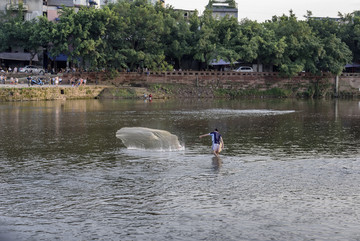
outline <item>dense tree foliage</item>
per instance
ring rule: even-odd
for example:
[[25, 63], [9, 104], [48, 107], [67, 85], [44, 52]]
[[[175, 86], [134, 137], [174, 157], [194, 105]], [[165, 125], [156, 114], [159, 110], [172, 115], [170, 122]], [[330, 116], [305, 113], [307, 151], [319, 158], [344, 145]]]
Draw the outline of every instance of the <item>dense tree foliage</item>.
[[36, 54], [41, 52], [41, 47], [46, 47], [49, 42], [50, 38], [50, 32], [53, 28], [54, 24], [50, 22], [44, 17], [40, 17], [39, 19], [30, 21], [23, 21], [24, 17], [24, 12], [21, 4], [20, 3], [18, 10], [9, 11], [1, 16], [0, 17], [0, 51], [6, 51], [10, 49], [23, 49], [31, 54], [30, 64], [32, 64], [32, 61]]
[[[63, 8], [59, 20], [51, 23], [44, 17], [31, 21], [23, 21], [22, 11], [11, 11], [0, 17], [0, 51], [6, 51], [12, 48], [24, 48], [34, 56], [44, 47], [54, 57], [63, 54], [67, 55], [69, 61], [87, 69], [100, 70], [114, 70], [146, 68], [155, 70], [178, 69], [189, 69], [191, 65], [200, 68], [209, 68], [212, 61], [222, 59], [231, 63], [239, 62], [270, 65], [285, 75], [292, 76], [303, 70], [316, 74], [323, 72], [341, 73], [345, 64], [355, 61], [360, 63], [360, 12], [342, 15], [339, 22], [328, 19], [313, 19], [310, 11], [305, 21], [300, 20], [290, 11], [289, 15], [276, 16], [264, 23], [244, 19], [240, 23], [236, 18], [226, 17], [219, 20], [213, 18], [209, 7], [200, 18], [196, 12], [185, 18], [181, 11], [176, 11], [170, 7], [164, 8], [160, 4], [153, 6], [145, 0], [121, 0], [114, 4], [110, 4], [101, 9], [84, 7], [77, 11], [71, 8]], [[231, 6], [236, 1], [227, 1]], [[209, 6], [216, 1], [210, 1]], [[196, 60], [199, 65], [193, 65]]]
[[341, 20], [341, 27], [339, 32], [339, 36], [346, 44], [352, 52], [354, 56], [354, 62], [360, 63], [360, 11], [357, 11], [351, 14], [340, 14]]

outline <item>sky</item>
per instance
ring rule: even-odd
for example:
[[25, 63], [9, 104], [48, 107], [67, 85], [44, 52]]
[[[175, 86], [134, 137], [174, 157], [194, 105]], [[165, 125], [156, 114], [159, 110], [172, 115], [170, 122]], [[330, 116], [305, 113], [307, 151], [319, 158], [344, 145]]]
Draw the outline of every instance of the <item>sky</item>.
[[[269, 20], [275, 15], [280, 16], [284, 14], [288, 15], [291, 8], [299, 19], [304, 19], [303, 16], [307, 14], [308, 9], [312, 12], [314, 17], [338, 17], [338, 12], [345, 13], [351, 13], [355, 10], [360, 10], [360, 0], [295, 0], [264, 0], [248, 1], [236, 0], [239, 12], [239, 20], [246, 18], [260, 22], [264, 22], [265, 20]], [[165, 3], [171, 5], [176, 9], [181, 9], [192, 10], [197, 9], [201, 14], [209, 1], [207, 0], [165, 0]]]

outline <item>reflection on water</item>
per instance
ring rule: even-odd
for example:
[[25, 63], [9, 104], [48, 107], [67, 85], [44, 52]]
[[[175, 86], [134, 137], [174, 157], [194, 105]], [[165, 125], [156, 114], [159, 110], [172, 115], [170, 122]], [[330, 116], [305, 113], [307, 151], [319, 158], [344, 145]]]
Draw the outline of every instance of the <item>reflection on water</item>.
[[222, 161], [220, 157], [213, 157], [212, 160], [213, 167], [214, 171], [219, 171], [222, 165]]
[[[358, 101], [299, 101], [295, 100], [227, 101], [222, 100], [208, 101], [155, 101], [148, 103], [133, 101], [118, 101], [81, 100], [69, 101], [10, 103], [0, 103], [0, 116], [0, 231], [5, 230], [18, 240], [269, 240], [358, 240], [358, 214], [360, 210], [360, 156], [359, 152], [360, 136], [360, 110]], [[187, 148], [178, 152], [158, 152], [135, 150], [128, 150], [114, 134], [121, 128], [136, 126], [165, 130], [175, 135]], [[209, 139], [199, 139], [198, 135], [211, 131], [215, 126], [219, 129], [226, 143], [226, 147], [219, 158], [212, 157]]]

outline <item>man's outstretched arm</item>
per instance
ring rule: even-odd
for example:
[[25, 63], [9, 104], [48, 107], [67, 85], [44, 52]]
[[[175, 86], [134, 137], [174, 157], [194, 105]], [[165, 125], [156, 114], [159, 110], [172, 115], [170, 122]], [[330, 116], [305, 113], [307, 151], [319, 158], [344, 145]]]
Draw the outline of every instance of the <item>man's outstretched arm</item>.
[[202, 138], [206, 136], [209, 136], [209, 134], [203, 134], [205, 135], [200, 135], [199, 138]]

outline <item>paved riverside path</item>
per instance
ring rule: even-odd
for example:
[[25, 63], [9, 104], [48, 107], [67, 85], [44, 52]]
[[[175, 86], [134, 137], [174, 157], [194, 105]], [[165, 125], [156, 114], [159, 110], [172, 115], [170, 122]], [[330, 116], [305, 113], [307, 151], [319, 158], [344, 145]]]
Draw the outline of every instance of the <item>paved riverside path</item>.
[[[67, 84], [61, 84], [57, 86], [55, 85], [47, 85], [49, 84], [41, 85], [33, 85], [28, 86], [28, 84], [16, 84], [18, 85], [12, 84], [0, 84], [0, 88], [55, 88], [57, 87], [68, 88], [72, 87], [75, 88], [79, 86], [74, 86]], [[82, 85], [85, 86], [89, 86], [87, 85]], [[92, 86], [91, 84], [90, 86]]]

